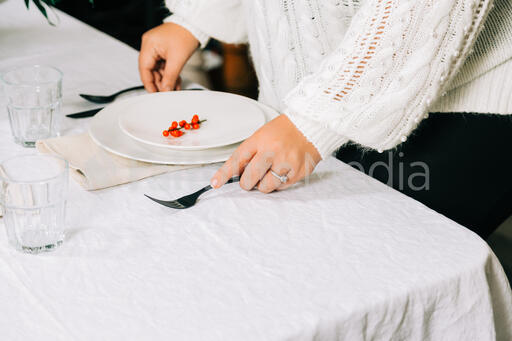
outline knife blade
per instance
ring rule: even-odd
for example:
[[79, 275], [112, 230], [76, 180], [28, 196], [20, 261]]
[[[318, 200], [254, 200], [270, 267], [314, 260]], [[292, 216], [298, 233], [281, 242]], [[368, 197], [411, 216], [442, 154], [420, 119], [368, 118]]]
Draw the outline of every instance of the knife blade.
[[69, 114], [65, 116], [71, 118], [76, 119], [92, 117], [95, 115], [105, 107], [100, 107], [102, 108], [98, 108], [86, 111], [70, 114]]

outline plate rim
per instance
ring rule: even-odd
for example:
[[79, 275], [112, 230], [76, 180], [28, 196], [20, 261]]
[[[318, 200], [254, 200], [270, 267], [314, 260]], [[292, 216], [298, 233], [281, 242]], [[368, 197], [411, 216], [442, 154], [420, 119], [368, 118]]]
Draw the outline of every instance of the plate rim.
[[[118, 115], [118, 126], [123, 133], [133, 139], [141, 143], [155, 147], [181, 151], [197, 151], [218, 148], [235, 144], [240, 143], [252, 135], [252, 133], [243, 138], [236, 138], [226, 143], [207, 146], [181, 146], [161, 144], [143, 139], [134, 135], [126, 130], [126, 127], [122, 123], [122, 115]], [[264, 110], [259, 106], [257, 100], [255, 104], [246, 100], [249, 98], [239, 95], [225, 92], [213, 91], [203, 91], [205, 92], [189, 91], [185, 91], [162, 93], [163, 92], [149, 94], [145, 94], [145, 96], [152, 95], [164, 97], [162, 94], [170, 94], [174, 95], [185, 92], [193, 94], [219, 94], [222, 96], [236, 98], [254, 107], [260, 115], [259, 117], [262, 118], [262, 122], [257, 129], [261, 128], [267, 122]]]
[[[144, 158], [135, 156], [131, 153], [128, 153], [114, 149], [98, 140], [93, 131], [94, 123], [103, 118], [109, 111], [105, 112], [106, 109], [110, 109], [114, 106], [128, 105], [132, 101], [141, 96], [146, 96], [155, 95], [154, 93], [152, 94], [147, 94], [126, 98], [115, 102], [107, 106], [99, 112], [96, 115], [89, 124], [87, 131], [89, 135], [96, 145], [110, 153], [128, 159], [152, 164], [167, 165], [196, 165], [217, 163], [226, 161], [237, 147], [233, 145], [226, 146], [220, 148], [227, 148], [226, 153], [222, 155], [222, 157], [215, 158], [205, 161], [204, 160], [192, 162], [162, 161], [168, 156], [162, 155], [161, 159], [157, 160], [152, 158]], [[244, 100], [252, 102], [260, 108], [265, 118], [265, 124], [279, 115], [277, 111], [269, 106], [260, 102], [242, 96], [236, 95], [243, 98]], [[137, 145], [140, 142], [129, 140]], [[167, 149], [168, 152], [174, 151], [171, 149]], [[204, 150], [198, 150], [197, 152], [206, 151]], [[120, 130], [118, 134], [123, 134]], [[173, 150], [176, 152], [181, 152], [178, 150]], [[160, 148], [158, 147], [150, 146], [154, 148]], [[188, 153], [195, 151], [186, 151]], [[238, 143], [234, 145], [240, 145]]]

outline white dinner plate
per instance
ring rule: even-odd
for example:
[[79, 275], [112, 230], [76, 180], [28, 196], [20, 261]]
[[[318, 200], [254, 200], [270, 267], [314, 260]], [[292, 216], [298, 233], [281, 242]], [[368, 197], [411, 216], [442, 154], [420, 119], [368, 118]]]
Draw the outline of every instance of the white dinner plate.
[[[223, 147], [204, 150], [192, 151], [183, 151], [153, 146], [141, 143], [131, 138], [122, 132], [118, 125], [118, 121], [119, 115], [139, 101], [141, 96], [137, 96], [114, 102], [98, 112], [91, 122], [89, 129], [89, 133], [94, 142], [106, 150], [122, 157], [144, 162], [160, 164], [188, 165], [199, 164], [206, 164], [226, 161], [239, 144]], [[274, 110], [266, 106], [248, 98], [244, 98], [247, 102], [252, 103], [257, 105], [263, 113], [267, 122], [274, 118], [277, 114]], [[172, 93], [167, 92], [163, 93], [152, 94], [153, 97], [167, 96]]]
[[[158, 147], [179, 150], [201, 150], [226, 146], [241, 142], [249, 137], [265, 123], [265, 115], [255, 102], [248, 102], [244, 97], [228, 93], [209, 91], [177, 91], [164, 94], [149, 94], [140, 96], [138, 101], [127, 107], [119, 117], [119, 126], [124, 133], [139, 142]], [[196, 113], [201, 120], [207, 120], [196, 130], [182, 130], [186, 133], [178, 138], [170, 136], [164, 137], [162, 132], [168, 128], [174, 120], [178, 122], [184, 120], [189, 122]]]

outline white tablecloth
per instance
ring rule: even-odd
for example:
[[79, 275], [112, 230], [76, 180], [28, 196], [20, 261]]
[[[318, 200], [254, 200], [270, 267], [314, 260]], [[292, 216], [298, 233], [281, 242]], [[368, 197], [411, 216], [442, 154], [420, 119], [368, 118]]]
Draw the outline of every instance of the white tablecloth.
[[[162, 197], [173, 198], [204, 186], [218, 166], [211, 166], [159, 176], [135, 183], [96, 192], [85, 192], [72, 182], [68, 210], [68, 237], [63, 246], [55, 252], [37, 256], [21, 254], [8, 247], [5, 234], [0, 232], [0, 339], [5, 340], [400, 340], [510, 340], [512, 336], [511, 292], [500, 265], [484, 241], [471, 232], [409, 198], [333, 159], [322, 162], [310, 183], [267, 196], [257, 192], [244, 192], [234, 185], [206, 194], [197, 206], [190, 210], [175, 211], [156, 205], [144, 197], [144, 193]], [[10, 0], [0, 4], [0, 71], [16, 64], [49, 63], [63, 69], [65, 76], [64, 112], [93, 108], [77, 96], [78, 91], [108, 92], [139, 83], [136, 66], [137, 52], [61, 13], [61, 26], [49, 27], [36, 12], [26, 13], [21, 0]], [[13, 145], [5, 109], [0, 105], [0, 160], [16, 154], [35, 152]], [[86, 123], [65, 119], [65, 132], [83, 131]]]

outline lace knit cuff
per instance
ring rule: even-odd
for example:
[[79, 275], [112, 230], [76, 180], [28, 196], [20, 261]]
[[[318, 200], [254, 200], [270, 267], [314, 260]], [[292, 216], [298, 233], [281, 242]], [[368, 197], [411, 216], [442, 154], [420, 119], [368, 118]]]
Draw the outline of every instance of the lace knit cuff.
[[325, 159], [331, 155], [334, 151], [349, 141], [349, 139], [342, 136], [314, 121], [294, 113], [289, 110], [285, 110], [284, 113], [315, 147], [323, 159]]
[[189, 31], [199, 42], [201, 48], [204, 48], [207, 44], [210, 38], [208, 35], [196, 27], [192, 24], [185, 18], [176, 14], [174, 14], [164, 19], [164, 23], [174, 23], [183, 27]]

